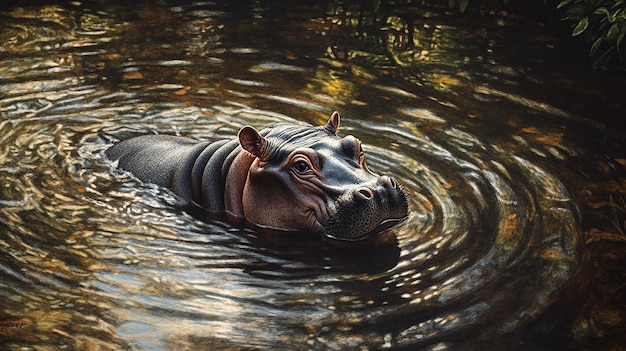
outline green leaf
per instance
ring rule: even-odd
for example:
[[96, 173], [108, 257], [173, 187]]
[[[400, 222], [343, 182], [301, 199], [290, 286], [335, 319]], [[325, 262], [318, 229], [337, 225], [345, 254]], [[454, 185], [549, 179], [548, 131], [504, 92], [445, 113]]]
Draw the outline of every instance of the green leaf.
[[601, 44], [604, 39], [605, 38], [598, 38], [593, 44], [591, 47], [590, 52], [590, 56], [594, 56]]
[[460, 0], [459, 5], [459, 9], [461, 13], [465, 13], [464, 12], [468, 6], [469, 0]]
[[562, 7], [567, 5], [573, 1], [571, 0], [564, 0], [562, 1], [558, 4], [556, 8], [558, 9], [562, 8]]
[[610, 18], [610, 13], [608, 9], [604, 7], [601, 7], [594, 10], [594, 14], [599, 15], [604, 15], [608, 18]]
[[584, 17], [579, 21], [573, 30], [572, 35], [573, 36], [575, 36], [579, 35], [586, 30], [589, 24], [589, 20], [588, 17]]
[[451, 8], [451, 9], [455, 7], [456, 5], [456, 1], [454, 0], [448, 0], [449, 8]]
[[607, 33], [607, 35], [606, 35], [609, 42], [609, 43], [613, 43], [616, 42], [618, 36], [620, 31], [619, 32], [619, 27], [617, 23], [614, 23], [610, 28]]

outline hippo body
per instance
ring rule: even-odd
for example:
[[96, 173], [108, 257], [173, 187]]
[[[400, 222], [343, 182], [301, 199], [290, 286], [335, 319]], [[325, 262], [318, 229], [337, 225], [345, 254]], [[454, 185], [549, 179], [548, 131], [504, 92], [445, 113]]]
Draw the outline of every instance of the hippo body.
[[340, 116], [335, 111], [325, 126], [279, 125], [259, 131], [249, 126], [241, 129], [236, 139], [210, 143], [182, 137], [163, 135], [151, 135], [135, 137], [114, 145], [106, 151], [107, 157], [118, 162], [118, 167], [130, 172], [141, 180], [169, 188], [180, 197], [205, 209], [212, 218], [223, 214], [230, 223], [260, 229], [314, 233], [333, 239], [352, 241], [361, 240], [403, 221], [408, 212], [408, 202], [402, 187], [391, 177], [378, 175], [369, 171], [359, 140], [350, 135], [342, 138], [337, 136]]

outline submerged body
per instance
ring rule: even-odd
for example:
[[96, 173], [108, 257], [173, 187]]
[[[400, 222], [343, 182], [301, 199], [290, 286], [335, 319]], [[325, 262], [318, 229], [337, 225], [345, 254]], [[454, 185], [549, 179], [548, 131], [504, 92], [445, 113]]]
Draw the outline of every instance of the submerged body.
[[172, 189], [177, 195], [206, 209], [211, 215], [222, 214], [232, 223], [273, 230], [310, 232], [341, 240], [360, 240], [400, 222], [408, 215], [408, 203], [402, 187], [391, 177], [379, 176], [368, 169], [359, 140], [350, 135], [342, 138], [338, 136], [339, 116], [335, 111], [325, 126], [280, 125], [257, 132], [253, 127], [245, 127], [240, 130], [238, 138], [210, 143], [182, 137], [159, 135], [141, 136], [120, 142], [106, 151], [108, 158], [119, 161], [119, 167], [132, 173], [143, 181], [157, 184]]

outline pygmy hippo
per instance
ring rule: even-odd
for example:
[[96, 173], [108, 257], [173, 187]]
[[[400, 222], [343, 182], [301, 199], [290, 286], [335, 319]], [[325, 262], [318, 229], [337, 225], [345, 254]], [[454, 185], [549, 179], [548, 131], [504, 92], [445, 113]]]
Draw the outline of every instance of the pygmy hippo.
[[167, 187], [189, 203], [199, 205], [213, 217], [220, 215], [235, 225], [245, 225], [254, 229], [306, 232], [344, 241], [355, 241], [363, 239], [398, 224], [406, 218], [408, 211], [408, 201], [401, 185], [393, 177], [377, 175], [368, 169], [360, 141], [352, 135], [337, 137], [340, 121], [339, 113], [334, 112], [324, 127], [281, 124], [258, 131], [248, 125], [238, 132], [238, 138], [210, 143], [182, 137], [163, 135], [149, 135], [136, 137], [117, 143], [106, 151], [107, 158], [118, 162], [119, 167], [132, 173], [141, 180]]

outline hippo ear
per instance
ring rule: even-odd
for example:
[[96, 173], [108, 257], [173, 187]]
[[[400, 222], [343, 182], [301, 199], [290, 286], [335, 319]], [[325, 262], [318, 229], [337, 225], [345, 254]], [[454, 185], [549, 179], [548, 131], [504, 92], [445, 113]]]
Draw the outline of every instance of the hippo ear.
[[339, 129], [340, 121], [340, 116], [338, 112], [334, 111], [330, 117], [325, 127], [325, 129], [331, 133], [331, 134], [336, 135]]
[[256, 129], [250, 126], [244, 126], [239, 132], [238, 136], [241, 147], [253, 155], [257, 157], [261, 157], [265, 148], [266, 144], [266, 139], [261, 136]]

